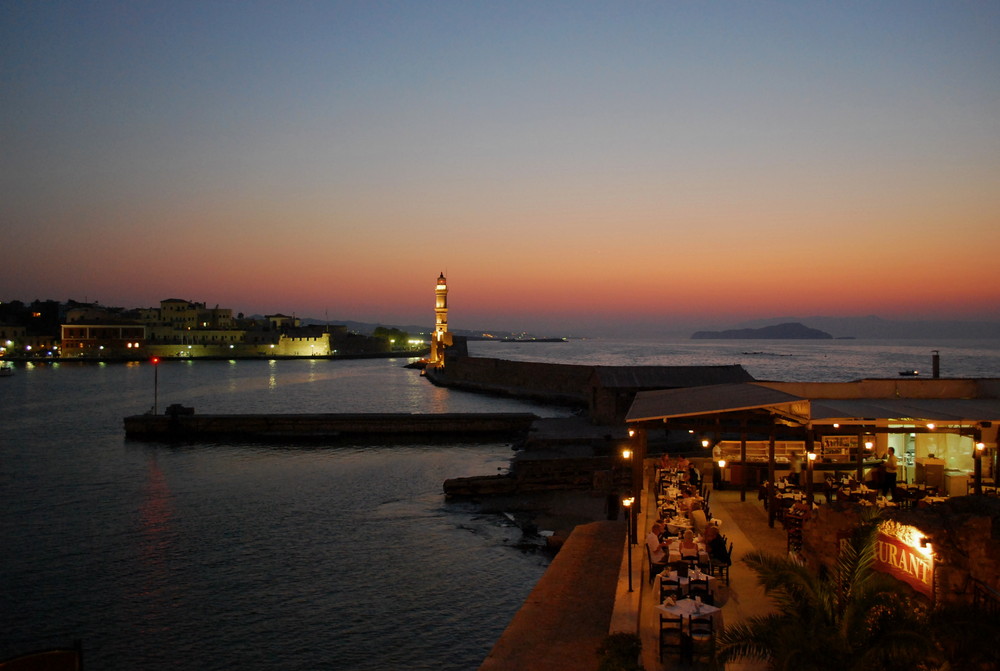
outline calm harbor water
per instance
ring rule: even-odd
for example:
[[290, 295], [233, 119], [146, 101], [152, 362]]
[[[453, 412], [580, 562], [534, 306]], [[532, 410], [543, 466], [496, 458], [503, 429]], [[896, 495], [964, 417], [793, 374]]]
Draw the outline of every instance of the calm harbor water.
[[[500, 519], [443, 499], [440, 486], [445, 478], [495, 472], [509, 463], [510, 445], [327, 446], [226, 444], [172, 446], [124, 441], [121, 419], [153, 406], [154, 372], [149, 364], [19, 364], [14, 376], [0, 380], [3, 431], [0, 446], [0, 527], [4, 558], [0, 570], [0, 657], [82, 639], [88, 669], [476, 669], [546, 567], [546, 557], [518, 549], [519, 532]], [[564, 410], [434, 388], [399, 360], [163, 362], [158, 371], [156, 388], [160, 411], [171, 402], [194, 406], [197, 412], [408, 412], [529, 411], [552, 416]], [[942, 376], [1000, 376], [1000, 342], [903, 343], [847, 341], [641, 342], [582, 340], [563, 343], [471, 343], [473, 355], [592, 364], [671, 365], [742, 363], [757, 379], [834, 380], [896, 375], [900, 369], [930, 369], [930, 350], [940, 349]]]

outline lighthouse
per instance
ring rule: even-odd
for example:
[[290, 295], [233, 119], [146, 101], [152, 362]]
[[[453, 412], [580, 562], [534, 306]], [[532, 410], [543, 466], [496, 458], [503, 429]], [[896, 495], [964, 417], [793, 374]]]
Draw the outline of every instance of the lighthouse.
[[427, 365], [435, 367], [444, 367], [444, 351], [446, 347], [452, 344], [452, 334], [448, 331], [447, 314], [447, 280], [442, 272], [437, 279], [435, 291], [435, 329], [432, 335], [430, 353]]

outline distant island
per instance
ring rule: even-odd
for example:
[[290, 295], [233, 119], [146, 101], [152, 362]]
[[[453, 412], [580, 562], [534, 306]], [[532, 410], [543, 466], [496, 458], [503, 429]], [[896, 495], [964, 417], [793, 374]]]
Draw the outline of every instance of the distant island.
[[832, 335], [823, 331], [807, 327], [800, 323], [785, 323], [759, 328], [749, 328], [718, 331], [697, 331], [690, 337], [693, 339], [833, 339]]

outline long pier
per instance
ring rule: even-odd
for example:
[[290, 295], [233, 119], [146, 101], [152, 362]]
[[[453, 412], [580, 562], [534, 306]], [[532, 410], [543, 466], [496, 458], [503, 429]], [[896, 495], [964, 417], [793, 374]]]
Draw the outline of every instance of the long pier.
[[472, 442], [525, 437], [537, 416], [531, 413], [450, 413], [428, 414], [390, 413], [319, 414], [216, 414], [196, 415], [189, 409], [185, 412], [170, 408], [167, 414], [143, 414], [124, 417], [125, 436], [130, 439], [161, 441], [187, 441], [241, 439], [270, 441], [275, 440], [384, 442], [417, 442], [439, 439], [460, 440]]

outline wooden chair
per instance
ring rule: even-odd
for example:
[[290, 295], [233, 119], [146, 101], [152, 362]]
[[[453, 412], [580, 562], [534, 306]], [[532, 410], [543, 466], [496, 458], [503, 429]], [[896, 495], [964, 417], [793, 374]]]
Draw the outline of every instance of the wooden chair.
[[699, 615], [690, 615], [689, 624], [690, 656], [693, 664], [695, 658], [704, 659], [710, 663], [714, 657], [715, 652], [714, 619], [709, 615], [703, 614]]
[[659, 629], [659, 659], [662, 664], [666, 652], [676, 653], [681, 658], [685, 657], [686, 639], [683, 629], [683, 618], [679, 616], [675, 618], [664, 614], [660, 614], [659, 619], [660, 624]]
[[729, 586], [730, 576], [730, 570], [732, 563], [733, 543], [729, 541], [726, 559], [711, 559], [711, 564], [712, 574], [724, 580], [726, 585]]
[[659, 599], [661, 604], [669, 595], [679, 600], [682, 597], [679, 579], [668, 579], [666, 573], [661, 573], [660, 580], [660, 592]]
[[700, 596], [702, 603], [710, 605], [714, 605], [714, 598], [710, 590], [708, 578], [700, 579], [690, 578], [688, 585], [688, 597], [692, 599]]

